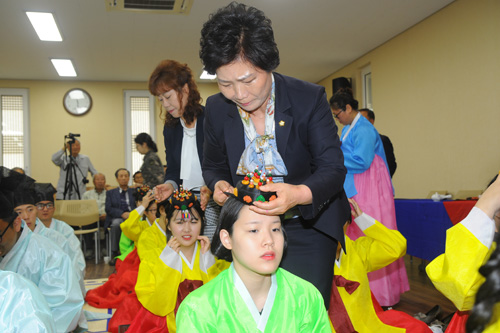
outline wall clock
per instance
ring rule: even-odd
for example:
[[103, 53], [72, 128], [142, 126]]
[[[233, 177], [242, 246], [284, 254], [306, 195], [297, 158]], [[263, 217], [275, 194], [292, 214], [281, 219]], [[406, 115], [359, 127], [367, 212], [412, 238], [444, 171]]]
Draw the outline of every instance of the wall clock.
[[92, 105], [92, 99], [89, 93], [82, 89], [78, 88], [74, 88], [69, 90], [64, 96], [63, 101], [63, 105], [66, 111], [73, 115], [83, 115], [87, 113], [91, 109]]

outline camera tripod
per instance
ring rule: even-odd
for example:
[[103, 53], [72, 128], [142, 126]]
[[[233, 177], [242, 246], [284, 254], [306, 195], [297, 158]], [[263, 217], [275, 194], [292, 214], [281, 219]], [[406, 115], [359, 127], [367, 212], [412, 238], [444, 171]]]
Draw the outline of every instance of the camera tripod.
[[66, 173], [65, 185], [63, 195], [64, 200], [72, 200], [72, 193], [76, 193], [78, 201], [81, 197], [76, 170], [77, 169], [83, 174], [77, 164], [75, 159], [72, 155], [72, 145], [75, 141], [74, 139], [68, 142], [69, 146], [69, 153], [66, 157], [68, 162], [64, 169]]

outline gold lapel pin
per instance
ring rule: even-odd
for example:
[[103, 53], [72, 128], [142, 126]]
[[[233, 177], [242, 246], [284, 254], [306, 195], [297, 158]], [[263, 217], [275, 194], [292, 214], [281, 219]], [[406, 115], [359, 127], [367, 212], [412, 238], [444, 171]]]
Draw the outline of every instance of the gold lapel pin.
[[279, 126], [282, 127], [286, 124], [285, 123], [282, 119], [279, 123]]

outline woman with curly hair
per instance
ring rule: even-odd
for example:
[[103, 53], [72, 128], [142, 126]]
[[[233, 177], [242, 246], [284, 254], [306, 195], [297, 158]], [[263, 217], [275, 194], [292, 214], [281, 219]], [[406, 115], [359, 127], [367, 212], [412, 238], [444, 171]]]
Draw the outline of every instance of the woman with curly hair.
[[162, 106], [162, 115], [164, 110], [164, 138], [167, 167], [165, 174], [165, 183], [156, 186], [155, 190], [157, 199], [163, 201], [182, 185], [184, 189], [194, 192], [200, 199], [200, 204], [206, 215], [206, 224], [205, 234], [211, 239], [215, 229], [220, 209], [210, 198], [212, 193], [205, 184], [202, 174], [201, 163], [203, 157], [204, 129], [204, 108], [201, 104], [201, 97], [193, 77], [192, 71], [186, 64], [182, 64], [174, 60], [163, 60], [152, 73], [149, 80], [149, 90], [152, 95], [157, 96]]

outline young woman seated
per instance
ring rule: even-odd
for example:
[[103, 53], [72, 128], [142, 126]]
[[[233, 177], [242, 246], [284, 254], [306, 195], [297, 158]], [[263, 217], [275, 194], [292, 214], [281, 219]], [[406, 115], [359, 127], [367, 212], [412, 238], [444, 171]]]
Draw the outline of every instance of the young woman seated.
[[232, 262], [231, 267], [220, 273], [218, 277], [190, 294], [182, 303], [177, 314], [177, 332], [183, 332], [270, 332], [331, 332], [330, 324], [322, 296], [312, 284], [282, 269], [278, 268], [286, 245], [285, 235], [279, 216], [260, 215], [250, 210], [249, 206], [234, 198], [229, 198], [224, 204], [217, 229], [213, 240], [212, 251], [217, 257]]

